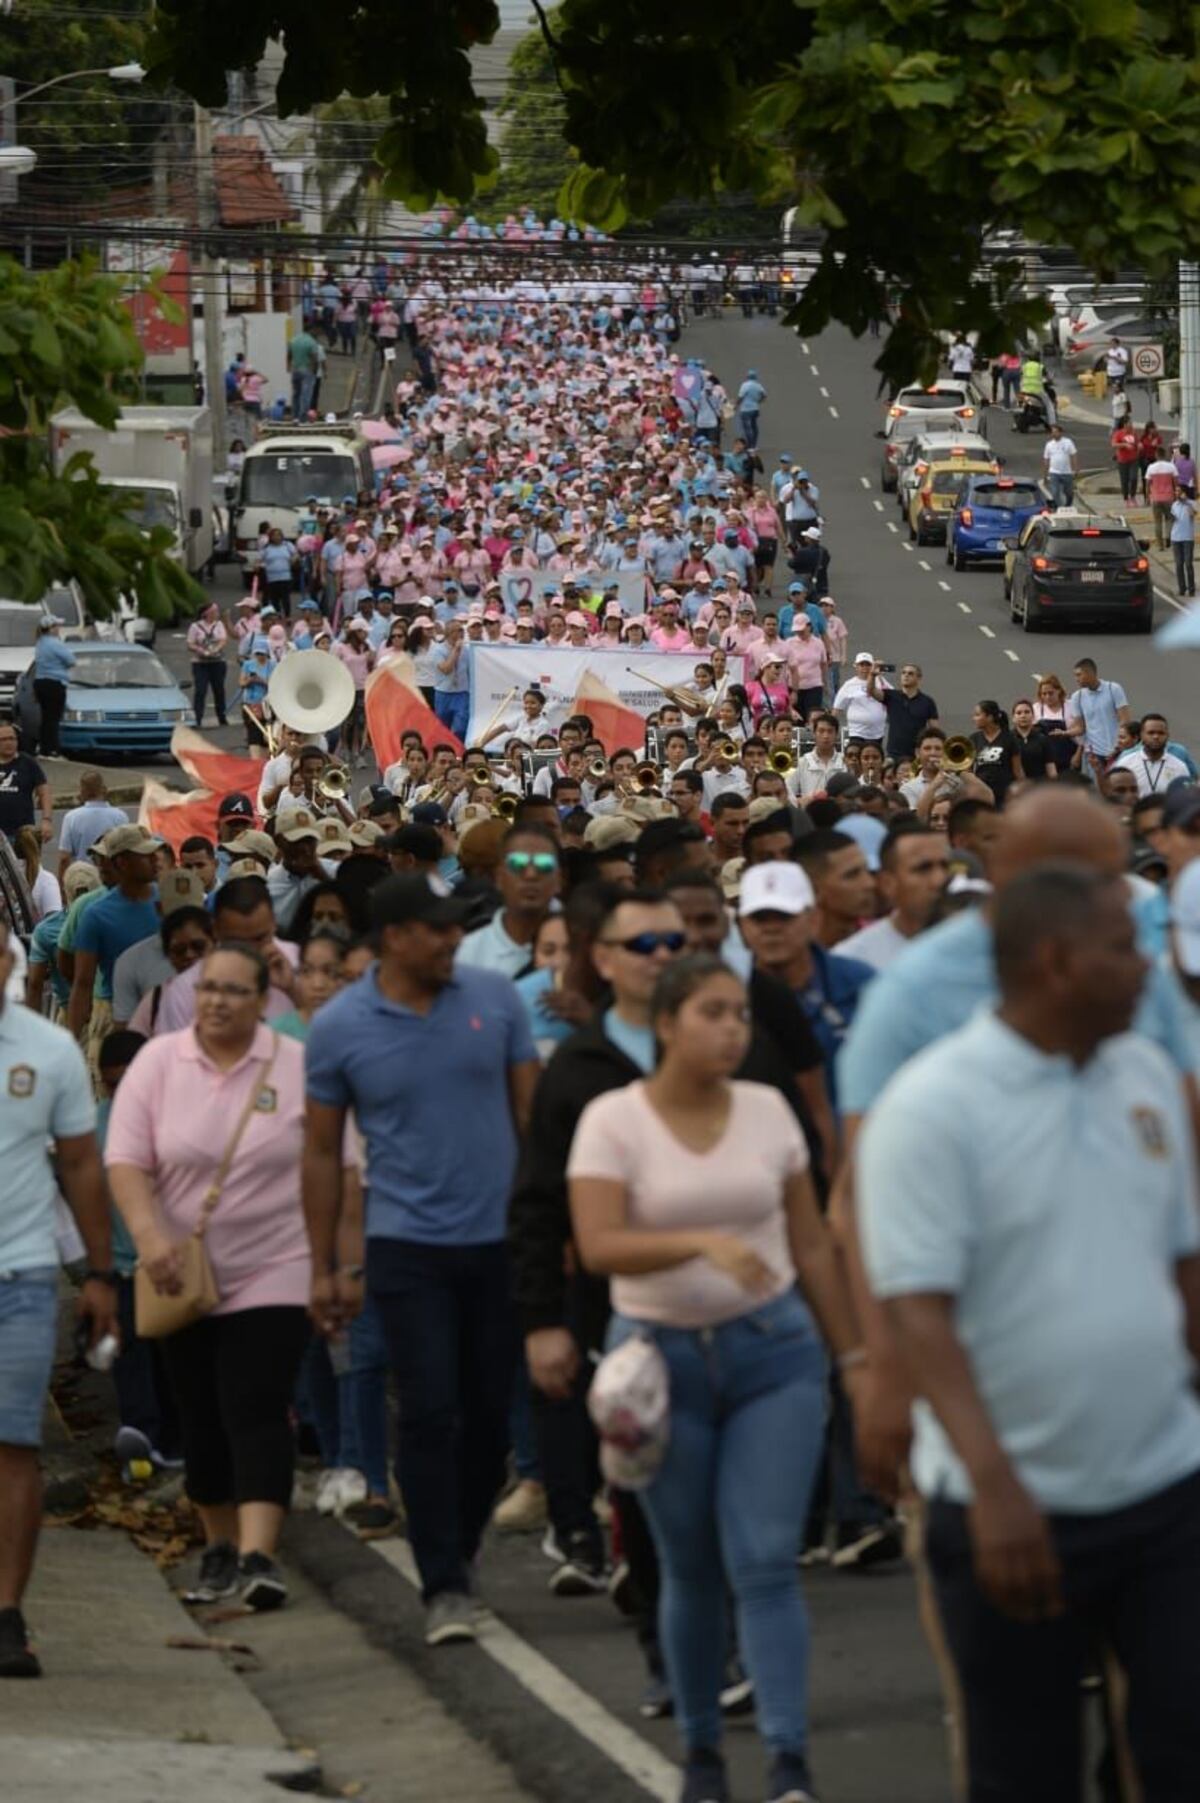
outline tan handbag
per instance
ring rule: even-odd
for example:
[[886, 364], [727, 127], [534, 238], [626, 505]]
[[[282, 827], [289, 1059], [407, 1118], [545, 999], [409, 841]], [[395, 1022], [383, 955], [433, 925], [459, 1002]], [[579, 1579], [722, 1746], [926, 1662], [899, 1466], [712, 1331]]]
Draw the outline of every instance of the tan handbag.
[[273, 1049], [254, 1082], [211, 1184], [205, 1194], [195, 1228], [178, 1247], [181, 1257], [180, 1288], [175, 1294], [159, 1291], [140, 1262], [134, 1270], [135, 1329], [138, 1337], [149, 1339], [168, 1337], [194, 1324], [216, 1308], [220, 1299], [205, 1241], [207, 1226], [218, 1203], [240, 1141], [274, 1065], [279, 1037], [273, 1034]]

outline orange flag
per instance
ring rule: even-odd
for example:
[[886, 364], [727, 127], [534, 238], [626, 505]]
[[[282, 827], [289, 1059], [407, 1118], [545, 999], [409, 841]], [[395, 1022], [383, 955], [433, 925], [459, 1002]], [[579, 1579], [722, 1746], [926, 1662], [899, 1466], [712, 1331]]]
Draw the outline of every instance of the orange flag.
[[218, 799], [230, 793], [245, 793], [254, 803], [262, 779], [263, 763], [259, 760], [223, 751], [211, 745], [200, 733], [184, 726], [177, 726], [172, 733], [171, 752], [186, 774], [205, 789], [211, 791]]
[[145, 778], [139, 808], [138, 821], [146, 830], [170, 844], [177, 855], [184, 840], [200, 834], [213, 843], [217, 843], [217, 819], [221, 796], [204, 789], [181, 793], [152, 780]]
[[645, 721], [637, 711], [625, 705], [616, 693], [588, 669], [579, 680], [575, 698], [575, 711], [586, 714], [592, 721], [595, 737], [600, 740], [610, 758], [619, 750], [640, 750], [645, 741]]
[[401, 734], [411, 729], [419, 732], [427, 749], [436, 743], [452, 745], [457, 756], [462, 757], [464, 747], [455, 735], [439, 721], [412, 681], [410, 659], [398, 658], [377, 669], [368, 679], [365, 692], [365, 712], [369, 736], [381, 773], [401, 757]]

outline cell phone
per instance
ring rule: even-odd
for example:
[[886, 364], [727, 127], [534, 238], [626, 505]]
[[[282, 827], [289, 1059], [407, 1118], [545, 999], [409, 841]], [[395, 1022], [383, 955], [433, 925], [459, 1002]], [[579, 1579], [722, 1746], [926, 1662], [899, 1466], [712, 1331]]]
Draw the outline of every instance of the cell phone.
[[892, 674], [896, 673], [897, 667], [896, 663], [882, 662], [877, 665], [878, 670], [882, 673], [887, 674]]

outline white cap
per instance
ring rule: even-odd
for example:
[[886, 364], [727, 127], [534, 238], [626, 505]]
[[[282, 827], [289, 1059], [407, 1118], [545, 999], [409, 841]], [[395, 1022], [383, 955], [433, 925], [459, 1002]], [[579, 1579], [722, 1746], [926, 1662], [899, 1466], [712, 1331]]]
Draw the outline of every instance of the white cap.
[[872, 663], [875, 661], [873, 655], [870, 651], [861, 651], [855, 655], [854, 664], [865, 661]]
[[1170, 887], [1170, 920], [1173, 931], [1176, 957], [1183, 972], [1190, 977], [1200, 976], [1200, 859], [1187, 863]]
[[744, 916], [769, 911], [798, 915], [813, 907], [815, 900], [813, 888], [808, 876], [798, 865], [787, 862], [774, 861], [747, 868], [742, 874], [738, 909]]

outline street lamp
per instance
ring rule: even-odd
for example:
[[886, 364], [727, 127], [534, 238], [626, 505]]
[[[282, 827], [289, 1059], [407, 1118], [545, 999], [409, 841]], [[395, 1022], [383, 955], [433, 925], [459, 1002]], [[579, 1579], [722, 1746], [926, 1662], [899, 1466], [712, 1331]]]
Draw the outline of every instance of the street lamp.
[[64, 73], [16, 95], [17, 104], [22, 105], [34, 97], [59, 84], [76, 79], [89, 79], [105, 76], [116, 82], [139, 84], [146, 78], [146, 71], [140, 63], [135, 61], [109, 67]]

